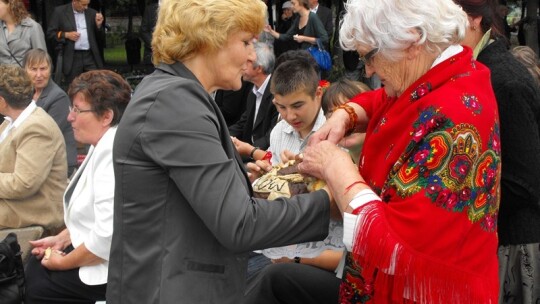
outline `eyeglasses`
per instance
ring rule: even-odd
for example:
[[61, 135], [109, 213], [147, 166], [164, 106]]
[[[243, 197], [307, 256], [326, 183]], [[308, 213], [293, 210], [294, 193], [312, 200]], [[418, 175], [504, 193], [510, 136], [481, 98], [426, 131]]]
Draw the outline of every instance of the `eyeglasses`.
[[89, 112], [93, 112], [95, 111], [91, 109], [87, 110], [82, 110], [76, 107], [70, 106], [69, 105], [69, 110], [70, 112], [74, 112], [77, 116], [78, 115], [81, 113]]
[[373, 49], [363, 56], [359, 56], [360, 62], [361, 60], [364, 64], [365, 65], [370, 66], [372, 65], [374, 56], [378, 53], [379, 49], [377, 48], [375, 48]]

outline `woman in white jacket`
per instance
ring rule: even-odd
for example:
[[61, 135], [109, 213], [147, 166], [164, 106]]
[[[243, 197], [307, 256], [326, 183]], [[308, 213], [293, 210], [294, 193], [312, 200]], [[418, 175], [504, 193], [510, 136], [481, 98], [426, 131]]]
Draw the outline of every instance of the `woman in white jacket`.
[[32, 242], [34, 256], [30, 259], [26, 272], [26, 303], [93, 303], [98, 300], [105, 300], [109, 256], [113, 224], [114, 176], [112, 157], [112, 149], [117, 125], [130, 99], [131, 88], [122, 77], [111, 71], [100, 70], [83, 73], [72, 82], [68, 91], [72, 104], [68, 118], [73, 128], [75, 139], [79, 142], [91, 145], [88, 155], [66, 189], [64, 196], [64, 219], [66, 228], [58, 234]]

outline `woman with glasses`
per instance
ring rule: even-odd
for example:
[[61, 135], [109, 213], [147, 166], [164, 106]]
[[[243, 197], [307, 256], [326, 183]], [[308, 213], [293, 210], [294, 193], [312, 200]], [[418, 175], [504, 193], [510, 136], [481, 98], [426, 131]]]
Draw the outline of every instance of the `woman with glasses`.
[[28, 264], [26, 271], [26, 296], [25, 303], [93, 303], [100, 300], [105, 300], [109, 256], [113, 226], [113, 203], [115, 184], [112, 155], [112, 148], [117, 126], [130, 99], [131, 88], [121, 76], [113, 72], [105, 70], [97, 70], [84, 73], [74, 79], [69, 88], [68, 93], [72, 101], [68, 119], [73, 128], [75, 139], [79, 142], [92, 145], [83, 163], [72, 179], [64, 194], [64, 219], [66, 228], [56, 235], [31, 242], [33, 255]]
[[[498, 303], [497, 219], [501, 165], [498, 112], [488, 68], [473, 59], [473, 51], [468, 47], [459, 45], [466, 33], [467, 14], [451, 0], [436, 0], [427, 5], [421, 0], [400, 1], [394, 0], [348, 0], [340, 32], [340, 42], [345, 50], [356, 50], [365, 62], [367, 75], [378, 74], [385, 88], [361, 94], [335, 111], [322, 128], [312, 136], [298, 170], [325, 180], [344, 215], [344, 242], [348, 249], [339, 296], [342, 303]], [[337, 144], [343, 137], [355, 132], [367, 132], [358, 167]]]

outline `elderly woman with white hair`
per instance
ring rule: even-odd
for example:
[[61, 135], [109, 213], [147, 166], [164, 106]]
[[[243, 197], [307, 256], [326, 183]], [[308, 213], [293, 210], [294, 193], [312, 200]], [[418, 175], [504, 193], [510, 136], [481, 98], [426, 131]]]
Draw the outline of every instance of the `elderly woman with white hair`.
[[[451, 0], [434, 0], [428, 5], [422, 0], [348, 0], [340, 32], [340, 41], [344, 49], [357, 51], [366, 65], [367, 77], [377, 73], [384, 85], [382, 89], [364, 93], [336, 109], [323, 127], [312, 135], [298, 170], [325, 180], [344, 216], [344, 241], [348, 248], [339, 294], [339, 303], [496, 303], [498, 294], [497, 219], [499, 201], [500, 161], [499, 125], [496, 101], [491, 87], [489, 69], [473, 59], [472, 49], [458, 45], [466, 33], [467, 15]], [[335, 144], [353, 132], [367, 132], [358, 168], [352, 161], [350, 156]], [[257, 303], [284, 303], [280, 300], [267, 301], [261, 300]]]

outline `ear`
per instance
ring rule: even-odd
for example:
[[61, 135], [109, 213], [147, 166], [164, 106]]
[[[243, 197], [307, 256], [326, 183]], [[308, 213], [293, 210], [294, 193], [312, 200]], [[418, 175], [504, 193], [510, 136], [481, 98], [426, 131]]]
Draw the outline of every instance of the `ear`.
[[473, 31], [477, 31], [478, 30], [482, 31], [481, 26], [482, 16], [478, 16], [474, 17], [472, 16], [468, 16], [469, 26]]
[[110, 109], [106, 111], [101, 118], [102, 127], [103, 126], [109, 126], [111, 123], [114, 117], [114, 112]]
[[417, 36], [416, 41], [409, 46], [406, 50], [406, 58], [410, 60], [414, 60], [415, 58], [419, 56], [423, 49], [423, 46], [419, 46], [417, 42], [421, 39], [421, 35], [417, 29], [413, 29], [411, 33], [412, 33]]

